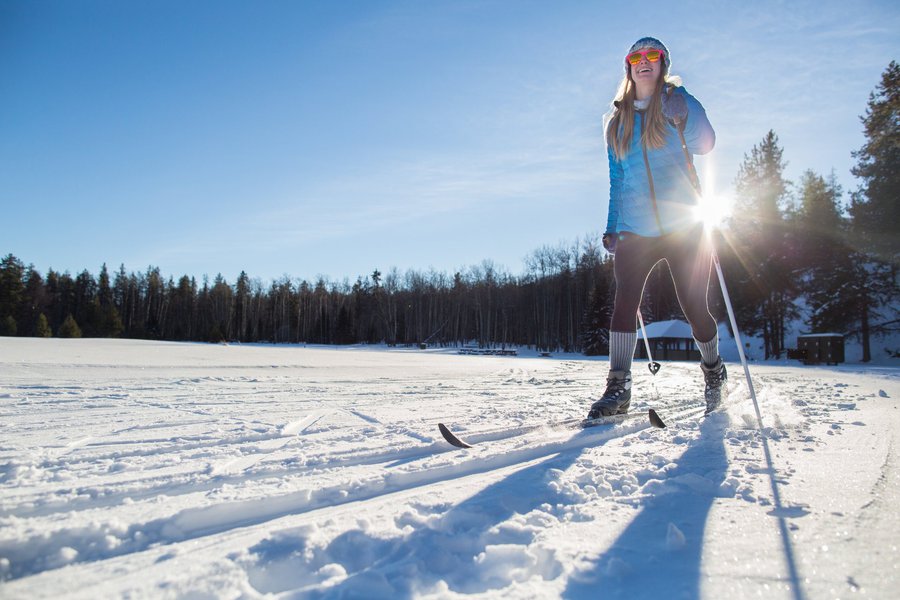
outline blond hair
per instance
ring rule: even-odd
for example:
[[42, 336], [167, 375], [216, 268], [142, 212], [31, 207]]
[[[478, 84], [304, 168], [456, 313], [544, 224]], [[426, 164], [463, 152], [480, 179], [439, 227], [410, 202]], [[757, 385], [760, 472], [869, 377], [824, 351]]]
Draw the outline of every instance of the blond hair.
[[[620, 160], [625, 157], [631, 145], [633, 136], [636, 93], [636, 85], [631, 76], [631, 70], [628, 69], [620, 84], [612, 105], [606, 128], [606, 138], [616, 157]], [[644, 148], [659, 148], [664, 145], [667, 127], [662, 112], [662, 103], [661, 98], [663, 91], [667, 86], [680, 87], [682, 83], [680, 77], [662, 73], [657, 80], [656, 86], [644, 115], [641, 134], [641, 142]]]

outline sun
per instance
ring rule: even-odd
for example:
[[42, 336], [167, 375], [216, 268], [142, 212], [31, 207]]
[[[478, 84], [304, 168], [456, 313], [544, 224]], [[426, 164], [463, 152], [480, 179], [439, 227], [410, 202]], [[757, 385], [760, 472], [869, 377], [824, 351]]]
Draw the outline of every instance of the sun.
[[707, 161], [704, 170], [705, 175], [702, 187], [704, 193], [700, 194], [694, 210], [694, 216], [697, 222], [703, 223], [705, 231], [710, 232], [722, 225], [731, 215], [734, 203], [734, 197], [729, 194], [716, 193], [715, 184], [714, 165], [711, 161]]
[[694, 209], [695, 219], [703, 224], [704, 228], [708, 231], [718, 228], [731, 214], [734, 201], [733, 197], [726, 195], [715, 195], [705, 194], [699, 198], [698, 203]]

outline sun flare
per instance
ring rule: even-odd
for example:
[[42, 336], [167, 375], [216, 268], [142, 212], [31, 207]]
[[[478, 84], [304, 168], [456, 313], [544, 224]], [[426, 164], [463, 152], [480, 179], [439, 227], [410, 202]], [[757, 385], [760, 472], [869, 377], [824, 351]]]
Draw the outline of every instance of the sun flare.
[[696, 220], [703, 223], [705, 230], [711, 230], [718, 228], [731, 214], [734, 199], [726, 195], [716, 195], [704, 194], [699, 200], [694, 210]]
[[702, 187], [704, 193], [699, 196], [695, 211], [695, 219], [703, 224], [706, 231], [711, 231], [719, 227], [731, 214], [735, 198], [729, 194], [716, 194], [715, 187], [714, 164], [710, 161], [706, 161], [704, 168], [704, 179]]

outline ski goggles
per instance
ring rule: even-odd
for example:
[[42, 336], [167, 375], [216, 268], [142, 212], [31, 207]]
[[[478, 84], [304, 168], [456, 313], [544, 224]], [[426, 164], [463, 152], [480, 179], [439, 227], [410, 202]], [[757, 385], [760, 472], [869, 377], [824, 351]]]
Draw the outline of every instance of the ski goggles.
[[664, 54], [663, 50], [651, 49], [633, 52], [626, 57], [627, 62], [632, 65], [636, 65], [640, 63], [642, 58], [646, 58], [650, 62], [656, 62], [663, 58]]

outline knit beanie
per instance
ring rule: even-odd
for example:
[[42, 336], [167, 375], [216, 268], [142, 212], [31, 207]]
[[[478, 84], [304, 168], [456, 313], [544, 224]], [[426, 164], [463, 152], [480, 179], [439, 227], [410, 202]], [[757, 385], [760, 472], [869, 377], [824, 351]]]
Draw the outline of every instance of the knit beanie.
[[[670, 53], [664, 44], [658, 39], [651, 37], [643, 37], [635, 42], [631, 47], [626, 54], [626, 57], [636, 51], [650, 48], [662, 50], [664, 54], [664, 63], [665, 69], [664, 74], [668, 74], [671, 64]], [[627, 74], [629, 68], [629, 64], [626, 59], [624, 68]]]

